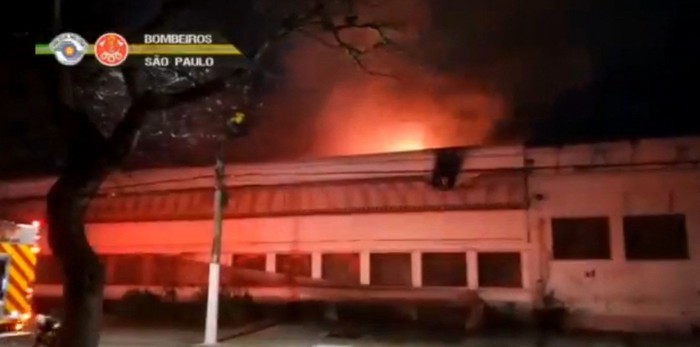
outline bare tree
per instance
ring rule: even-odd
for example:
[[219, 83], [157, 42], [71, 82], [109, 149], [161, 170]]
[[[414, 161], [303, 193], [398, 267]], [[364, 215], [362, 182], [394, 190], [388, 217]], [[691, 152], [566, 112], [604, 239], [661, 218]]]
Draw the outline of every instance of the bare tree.
[[[97, 347], [99, 343], [99, 328], [101, 323], [103, 292], [105, 277], [104, 268], [86, 237], [84, 220], [89, 204], [106, 178], [120, 167], [136, 145], [142, 132], [154, 130], [174, 134], [172, 121], [160, 119], [166, 116], [176, 118], [188, 108], [197, 107], [196, 117], [209, 117], [212, 128], [199, 130], [219, 135], [233, 109], [244, 109], [250, 105], [253, 84], [263, 72], [262, 59], [277, 43], [296, 33], [322, 40], [325, 44], [344, 50], [359, 68], [369, 71], [360, 58], [369, 51], [390, 43], [383, 24], [376, 22], [363, 22], [358, 13], [358, 4], [351, 0], [289, 1], [295, 4], [282, 6], [279, 1], [251, 0], [264, 14], [277, 17], [276, 28], [257, 45], [246, 52], [250, 62], [245, 68], [210, 70], [205, 69], [176, 71], [171, 69], [122, 68], [108, 69], [88, 66], [78, 74], [67, 68], [57, 67], [50, 73], [49, 94], [53, 95], [52, 118], [60, 129], [66, 150], [65, 162], [59, 178], [51, 188], [47, 198], [48, 240], [53, 253], [61, 263], [64, 276], [64, 321], [58, 343], [59, 347]], [[151, 28], [168, 29], [167, 18], [190, 7], [203, 6], [206, 1], [168, 1], [178, 6], [161, 8], [158, 19], [151, 24]], [[343, 35], [348, 30], [368, 30], [376, 33], [377, 42], [362, 48]], [[221, 27], [220, 32], [239, 29]]]

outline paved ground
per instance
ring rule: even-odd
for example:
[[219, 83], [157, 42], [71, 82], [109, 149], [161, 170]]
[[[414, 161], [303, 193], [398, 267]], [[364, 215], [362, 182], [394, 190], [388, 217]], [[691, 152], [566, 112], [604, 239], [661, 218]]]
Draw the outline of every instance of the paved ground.
[[[535, 336], [526, 334], [506, 336], [473, 337], [462, 339], [434, 333], [432, 337], [408, 333], [400, 334], [375, 334], [354, 339], [344, 339], [328, 338], [325, 330], [315, 326], [303, 325], [277, 325], [251, 334], [242, 336], [223, 342], [220, 346], [251, 347], [390, 347], [401, 346], [426, 347], [590, 347], [700, 347], [700, 340], [693, 341], [658, 338], [637, 339], [631, 343], [620, 337], [552, 337], [544, 344], [538, 344]], [[202, 333], [197, 331], [169, 330], [157, 330], [139, 331], [131, 329], [107, 330], [103, 335], [101, 347], [169, 347], [192, 346], [202, 341]], [[29, 346], [27, 342], [16, 339], [12, 341], [0, 339], [0, 346], [23, 347]], [[222, 331], [220, 336], [224, 337], [238, 331]]]
[[[190, 347], [199, 344], [203, 341], [203, 330], [175, 329], [155, 329], [141, 330], [133, 328], [112, 328], [102, 332], [100, 347], [159, 347]], [[233, 329], [221, 329], [219, 332], [219, 337], [228, 341], [232, 342], [234, 337], [242, 333], [249, 333], [268, 327], [271, 323], [263, 322], [259, 325]], [[15, 337], [13, 338], [0, 338], [0, 347], [24, 347], [31, 346], [32, 337]]]
[[463, 338], [452, 337], [448, 335], [435, 334], [431, 337], [420, 334], [412, 334], [408, 333], [387, 335], [377, 334], [356, 339], [339, 339], [327, 338], [324, 330], [311, 326], [289, 325], [279, 325], [250, 335], [242, 336], [233, 340], [228, 346], [249, 347], [277, 346], [282, 347], [386, 347], [402, 346], [423, 347], [534, 347], [667, 347], [700, 347], [700, 340], [692, 341], [688, 340], [682, 341], [664, 338], [637, 340], [635, 344], [629, 344], [620, 337], [587, 337], [550, 338], [546, 344], [537, 344], [537, 338], [533, 335], [524, 334], [507, 336], [503, 335]]

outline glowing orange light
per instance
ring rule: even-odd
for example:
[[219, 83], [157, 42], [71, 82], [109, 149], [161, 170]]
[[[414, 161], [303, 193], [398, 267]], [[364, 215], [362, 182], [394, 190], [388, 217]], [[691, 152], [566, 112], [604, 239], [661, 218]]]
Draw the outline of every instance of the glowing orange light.
[[41, 225], [40, 221], [36, 220], [34, 220], [33, 222], [32, 220], [32, 225], [37, 228], [41, 226]]
[[32, 252], [36, 254], [40, 252], [40, 248], [36, 246], [33, 246], [31, 249]]
[[410, 123], [397, 124], [391, 134], [387, 134], [384, 151], [392, 152], [397, 151], [412, 151], [425, 149], [425, 132], [423, 126], [418, 123]]
[[389, 146], [388, 151], [413, 151], [425, 149], [425, 146], [422, 140], [417, 138], [415, 139], [406, 138], [408, 139], [400, 139], [395, 142]]

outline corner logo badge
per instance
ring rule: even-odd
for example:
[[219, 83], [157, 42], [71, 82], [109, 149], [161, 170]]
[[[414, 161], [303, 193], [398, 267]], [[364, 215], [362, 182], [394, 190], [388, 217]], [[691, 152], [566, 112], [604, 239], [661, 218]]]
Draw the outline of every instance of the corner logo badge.
[[115, 33], [106, 33], [98, 38], [94, 46], [96, 59], [103, 65], [110, 67], [115, 67], [120, 65], [127, 59], [129, 52], [129, 45], [124, 37]]
[[87, 51], [89, 46], [86, 40], [84, 40], [81, 36], [74, 33], [62, 33], [54, 38], [50, 43], [49, 46], [55, 57], [60, 64], [67, 66], [74, 66], [81, 62]]

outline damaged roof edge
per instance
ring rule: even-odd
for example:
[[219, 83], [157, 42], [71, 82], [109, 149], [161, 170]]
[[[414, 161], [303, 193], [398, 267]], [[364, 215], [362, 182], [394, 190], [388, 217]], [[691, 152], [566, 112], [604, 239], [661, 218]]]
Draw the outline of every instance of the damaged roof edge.
[[[503, 146], [465, 147], [453, 148], [464, 152], [462, 171], [485, 171], [516, 170], [526, 168], [544, 168], [562, 165], [578, 166], [595, 164], [662, 163], [677, 161], [683, 157], [687, 161], [700, 161], [700, 137], [683, 137], [678, 138], [636, 140], [547, 147]], [[434, 168], [437, 149], [420, 151], [320, 158], [295, 161], [249, 164], [230, 164], [226, 166], [227, 186], [277, 185], [316, 182], [416, 176], [427, 175]], [[148, 185], [148, 190], [170, 190], [213, 187], [213, 166], [205, 167], [180, 167], [117, 172], [111, 175], [102, 186], [101, 194], [112, 191], [139, 190]], [[0, 182], [0, 200], [44, 196], [56, 178], [51, 177]]]

